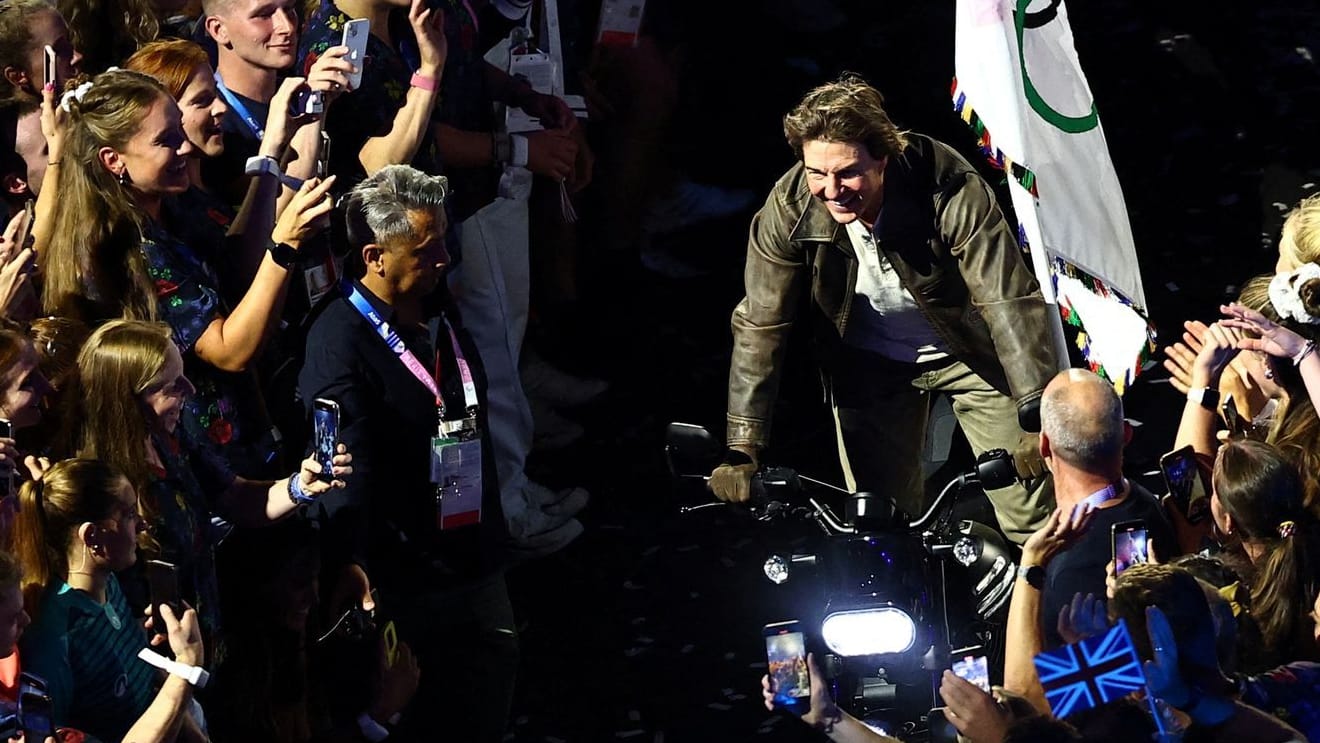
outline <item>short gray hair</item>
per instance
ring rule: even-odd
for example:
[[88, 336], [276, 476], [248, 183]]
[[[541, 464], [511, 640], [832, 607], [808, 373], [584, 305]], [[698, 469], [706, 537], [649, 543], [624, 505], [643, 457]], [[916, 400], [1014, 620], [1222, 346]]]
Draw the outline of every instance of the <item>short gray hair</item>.
[[433, 176], [406, 165], [389, 165], [357, 184], [344, 198], [347, 239], [353, 253], [358, 253], [368, 244], [394, 243], [404, 238], [417, 239], [408, 213], [419, 211], [441, 214], [449, 190], [447, 177]]
[[1112, 385], [1087, 370], [1071, 369], [1060, 373], [1046, 389], [1041, 402], [1042, 433], [1049, 439], [1052, 452], [1065, 462], [1084, 469], [1096, 469], [1111, 466], [1120, 460], [1124, 443], [1124, 414], [1122, 402]]

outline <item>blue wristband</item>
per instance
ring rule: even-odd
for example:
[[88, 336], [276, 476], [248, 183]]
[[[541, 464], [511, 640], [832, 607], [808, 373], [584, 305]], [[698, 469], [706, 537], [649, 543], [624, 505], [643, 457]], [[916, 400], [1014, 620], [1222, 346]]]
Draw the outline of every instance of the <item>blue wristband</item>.
[[303, 505], [313, 503], [316, 499], [303, 491], [300, 480], [300, 476], [301, 472], [297, 472], [290, 477], [288, 481], [288, 494], [292, 502], [296, 505]]

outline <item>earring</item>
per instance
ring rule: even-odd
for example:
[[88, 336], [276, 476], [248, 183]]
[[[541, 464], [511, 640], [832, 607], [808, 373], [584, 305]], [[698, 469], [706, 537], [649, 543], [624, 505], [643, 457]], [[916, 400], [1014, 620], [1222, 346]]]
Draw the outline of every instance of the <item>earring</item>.
[[116, 179], [121, 186], [127, 186], [132, 182], [126, 168], [116, 175]]

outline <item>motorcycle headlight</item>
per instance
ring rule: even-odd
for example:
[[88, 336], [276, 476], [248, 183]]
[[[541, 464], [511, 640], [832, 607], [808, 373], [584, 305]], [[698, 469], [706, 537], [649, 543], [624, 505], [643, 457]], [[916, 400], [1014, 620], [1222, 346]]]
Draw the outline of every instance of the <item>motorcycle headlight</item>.
[[843, 611], [828, 614], [822, 624], [822, 637], [832, 652], [845, 657], [902, 653], [912, 648], [915, 642], [917, 630], [915, 622], [907, 612], [894, 607], [879, 607], [875, 608]]

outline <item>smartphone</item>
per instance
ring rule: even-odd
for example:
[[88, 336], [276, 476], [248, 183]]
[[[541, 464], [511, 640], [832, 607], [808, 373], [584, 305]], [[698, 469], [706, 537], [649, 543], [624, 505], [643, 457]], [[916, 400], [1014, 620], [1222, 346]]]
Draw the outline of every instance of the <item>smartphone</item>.
[[384, 641], [387, 667], [393, 667], [398, 657], [398, 642], [397, 631], [393, 620], [386, 622], [382, 630], [382, 637]]
[[983, 655], [983, 646], [973, 646], [954, 651], [953, 656], [960, 659], [954, 661], [951, 666], [952, 672], [959, 677], [975, 685], [987, 693], [991, 691], [987, 656]]
[[317, 177], [323, 179], [327, 178], [330, 174], [330, 166], [331, 138], [328, 133], [322, 131], [320, 135], [320, 149], [318, 154], [316, 170]]
[[1227, 394], [1224, 398], [1220, 409], [1221, 415], [1226, 425], [1230, 435], [1244, 435], [1248, 433], [1249, 429], [1249, 423], [1241, 415], [1236, 406], [1232, 394]]
[[1193, 446], [1189, 445], [1182, 448], [1162, 455], [1160, 459], [1160, 466], [1168, 491], [1176, 506], [1189, 522], [1195, 524], [1203, 520], [1208, 513], [1209, 501], [1207, 497], [1209, 490], [1204, 474], [1199, 467]]
[[318, 398], [314, 400], [313, 415], [315, 459], [321, 466], [321, 473], [317, 476], [321, 481], [330, 482], [334, 479], [332, 468], [334, 455], [339, 441], [339, 405], [331, 400]]
[[798, 621], [790, 620], [766, 625], [763, 630], [768, 662], [768, 671], [776, 707], [800, 715], [810, 710], [810, 678], [807, 666], [805, 636]]
[[160, 612], [161, 605], [168, 604], [177, 619], [183, 611], [180, 599], [176, 566], [172, 563], [159, 560], [147, 560], [146, 569], [152, 606], [153, 628], [157, 635], [166, 635], [168, 631]]
[[289, 115], [295, 118], [299, 116], [321, 114], [324, 110], [324, 100], [322, 91], [306, 89], [300, 89], [290, 98]]
[[[57, 85], [57, 58], [54, 49], [49, 45], [43, 46], [44, 74], [44, 83], [47, 85]], [[55, 90], [57, 97], [62, 91]]]
[[346, 58], [355, 68], [355, 72], [348, 76], [348, 90], [355, 90], [360, 86], [362, 78], [364, 61], [370, 33], [370, 19], [353, 19], [346, 22], [343, 30], [342, 45], [348, 47], [349, 53]]
[[53, 706], [51, 698], [45, 690], [28, 686], [20, 690], [18, 714], [25, 741], [42, 741], [55, 736], [55, 728], [53, 722]]
[[1131, 520], [1114, 524], [1111, 529], [1112, 553], [1115, 566], [1115, 575], [1120, 574], [1132, 565], [1145, 563], [1149, 561], [1148, 543], [1148, 532], [1143, 520]]
[[[15, 471], [12, 463], [8, 459], [0, 464], [0, 487], [5, 487], [5, 494], [11, 496], [15, 493], [14, 480]], [[0, 418], [0, 438], [13, 438], [13, 430], [11, 422], [5, 418]]]

